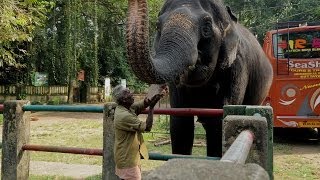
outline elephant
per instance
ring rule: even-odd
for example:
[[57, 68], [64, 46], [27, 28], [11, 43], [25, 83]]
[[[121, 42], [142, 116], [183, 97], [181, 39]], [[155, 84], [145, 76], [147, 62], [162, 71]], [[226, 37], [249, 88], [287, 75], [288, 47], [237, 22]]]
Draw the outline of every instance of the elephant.
[[[156, 27], [157, 31], [155, 37], [153, 48], [149, 48], [149, 28], [147, 4], [146, 0], [128, 0], [128, 11], [126, 29], [127, 52], [128, 62], [136, 76], [145, 83], [156, 84], [168, 83], [169, 87], [170, 102], [171, 108], [208, 108], [221, 109], [225, 105], [260, 105], [267, 95], [272, 82], [273, 72], [271, 65], [255, 36], [249, 30], [239, 23], [229, 6], [225, 6], [223, 0], [166, 0], [158, 16]], [[195, 122], [194, 117], [188, 117], [170, 116], [170, 130], [173, 154], [179, 154], [188, 155], [192, 154]], [[201, 122], [206, 132], [207, 156], [222, 157], [222, 117], [215, 118], [198, 116], [197, 121]]]

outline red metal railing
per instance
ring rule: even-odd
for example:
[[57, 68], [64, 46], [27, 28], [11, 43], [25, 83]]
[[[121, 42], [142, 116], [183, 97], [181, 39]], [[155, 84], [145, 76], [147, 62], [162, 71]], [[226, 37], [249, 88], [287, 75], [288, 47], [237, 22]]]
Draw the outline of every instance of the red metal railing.
[[102, 156], [103, 154], [103, 153], [102, 149], [85, 148], [67, 147], [52, 146], [36, 145], [26, 144], [28, 145], [23, 145], [22, 148], [24, 150], [36, 151], [49, 152], [54, 152], [65, 153], [76, 154], [91, 155]]
[[[68, 147], [56, 146], [38, 145], [30, 144], [26, 144], [21, 148], [24, 150], [34, 151], [51, 152], [64, 153], [77, 154], [90, 155], [103, 156], [103, 150], [101, 149], [86, 148]], [[223, 115], [223, 109], [211, 109], [189, 108], [160, 108], [154, 110], [154, 114], [176, 115], [177, 116], [204, 116], [217, 117]], [[24, 106], [24, 110], [45, 111], [64, 111], [77, 112], [84, 111], [86, 107], [88, 112], [103, 112], [103, 108], [99, 106], [91, 107], [88, 111], [88, 107], [70, 106], [44, 106], [28, 105]], [[179, 155], [165, 155], [150, 154], [154, 156], [154, 159], [169, 159]], [[3, 106], [1, 103], [0, 108], [0, 112], [3, 111]], [[147, 114], [149, 110], [147, 109], [141, 113]]]
[[[172, 115], [179, 116], [208, 116], [213, 117], [222, 116], [223, 114], [223, 109], [211, 109], [185, 108], [161, 108], [157, 109], [154, 109], [154, 114]], [[141, 112], [144, 114], [146, 114], [148, 113], [148, 109], [145, 110]]]
[[[103, 150], [101, 149], [84, 148], [70, 147], [54, 146], [27, 144], [22, 147], [23, 150], [36, 151], [48, 152], [65, 153], [76, 154], [91, 155], [102, 156], [103, 154]], [[223, 109], [208, 109], [186, 108], [163, 108], [161, 109], [156, 109], [154, 110], [154, 114], [161, 114], [181, 116], [208, 116], [213, 117], [222, 116], [223, 114]], [[40, 108], [40, 107], [45, 110], [49, 110], [53, 108], [57, 111], [60, 110], [65, 110], [66, 107], [62, 106], [57, 106], [53, 107], [49, 106], [35, 106], [29, 105], [28, 108], [33, 108], [36, 110]], [[167, 155], [151, 154], [155, 160], [160, 159], [168, 159], [176, 157], [182, 158], [178, 155]], [[71, 111], [78, 111], [83, 110], [83, 107], [68, 107], [70, 112]], [[147, 109], [142, 112], [142, 113], [147, 114], [149, 110]], [[100, 111], [100, 109], [96, 110], [94, 111]]]

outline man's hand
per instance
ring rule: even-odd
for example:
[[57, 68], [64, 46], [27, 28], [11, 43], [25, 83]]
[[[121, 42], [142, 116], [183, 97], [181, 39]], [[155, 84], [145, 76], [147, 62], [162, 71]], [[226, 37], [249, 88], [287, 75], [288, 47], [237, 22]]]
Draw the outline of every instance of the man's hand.
[[167, 85], [165, 84], [158, 86], [159, 86], [158, 93], [151, 97], [151, 98], [146, 97], [144, 100], [145, 107], [151, 106], [149, 107], [152, 108], [153, 108], [160, 99], [168, 93], [168, 89], [169, 90]]
[[168, 94], [169, 90], [169, 87], [165, 84], [164, 83], [161, 87], [162, 89], [161, 93], [163, 96], [167, 94]]

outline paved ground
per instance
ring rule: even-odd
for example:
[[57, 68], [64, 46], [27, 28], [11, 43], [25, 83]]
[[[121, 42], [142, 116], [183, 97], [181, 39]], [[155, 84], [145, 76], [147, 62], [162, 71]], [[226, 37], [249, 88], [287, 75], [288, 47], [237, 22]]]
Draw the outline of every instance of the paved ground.
[[[30, 174], [36, 175], [40, 175], [57, 176], [57, 175], [61, 176], [70, 177], [76, 179], [83, 179], [91, 176], [98, 175], [102, 173], [102, 166], [94, 165], [73, 164], [68, 164], [56, 162], [51, 162], [35, 161], [31, 161], [30, 164]], [[1, 168], [1, 164], [0, 162], [0, 166]]]
[[57, 175], [75, 178], [76, 179], [82, 179], [87, 177], [96, 175], [101, 174], [102, 170], [102, 166], [94, 165], [73, 164], [68, 164], [56, 162], [49, 162], [35, 161], [31, 161], [30, 164], [30, 174], [39, 175], [53, 175], [51, 176]]

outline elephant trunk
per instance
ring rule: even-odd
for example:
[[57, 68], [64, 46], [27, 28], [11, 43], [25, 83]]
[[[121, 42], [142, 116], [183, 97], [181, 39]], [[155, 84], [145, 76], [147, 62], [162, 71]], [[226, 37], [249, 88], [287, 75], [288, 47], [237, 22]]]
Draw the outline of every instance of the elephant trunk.
[[149, 47], [148, 43], [149, 39], [148, 22], [148, 12], [146, 0], [129, 0], [128, 9], [127, 27], [126, 31], [127, 47], [128, 62], [134, 72], [139, 79], [145, 82], [152, 84], [160, 84], [165, 82], [163, 78], [156, 72], [154, 67], [152, 58], [149, 54]]
[[148, 83], [155, 83], [159, 84], [164, 82], [173, 81], [189, 67], [195, 65], [198, 57], [197, 46], [198, 41], [197, 28], [193, 22], [191, 17], [187, 15], [189, 13], [181, 12], [173, 13], [163, 26], [161, 33], [155, 47], [156, 51], [154, 57], [150, 56], [148, 42], [149, 42], [148, 21], [147, 5], [146, 0], [129, 0], [129, 9], [127, 27], [127, 45], [128, 61], [134, 72], [140, 80], [142, 80]]
[[159, 40], [158, 45], [156, 48], [156, 52], [153, 63], [157, 72], [167, 81], [173, 81], [181, 75], [186, 71], [193, 68], [197, 61], [198, 56], [197, 47], [197, 41], [194, 34], [193, 35], [194, 31], [190, 31], [186, 29], [181, 30], [181, 24], [179, 24], [172, 26], [168, 29], [164, 29]]

